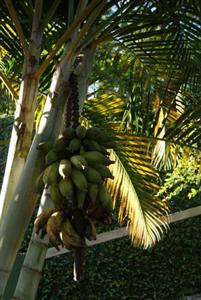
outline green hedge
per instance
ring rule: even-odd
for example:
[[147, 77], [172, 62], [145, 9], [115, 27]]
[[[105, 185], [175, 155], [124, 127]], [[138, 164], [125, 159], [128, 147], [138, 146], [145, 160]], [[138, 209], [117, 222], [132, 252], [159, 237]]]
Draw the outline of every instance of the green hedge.
[[137, 299], [150, 300], [154, 299], [161, 300], [180, 300], [185, 299], [184, 295], [190, 295], [195, 294], [201, 291], [201, 222], [201, 217], [196, 217], [180, 222], [171, 225], [171, 230], [165, 235], [164, 239], [153, 248], [149, 250], [143, 250], [131, 247], [130, 241], [127, 237], [88, 248], [85, 266], [85, 278], [78, 284], [72, 281], [73, 262], [73, 258], [71, 253], [48, 259], [45, 264], [44, 273], [39, 289], [37, 300], [53, 299], [95, 299], [99, 300], [108, 299]]

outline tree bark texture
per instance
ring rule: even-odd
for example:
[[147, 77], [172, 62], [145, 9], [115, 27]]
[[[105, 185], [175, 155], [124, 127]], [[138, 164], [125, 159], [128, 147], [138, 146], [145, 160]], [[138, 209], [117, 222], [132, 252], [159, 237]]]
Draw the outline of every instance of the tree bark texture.
[[22, 172], [29, 149], [31, 144], [34, 121], [34, 115], [36, 103], [36, 99], [38, 90], [39, 80], [35, 78], [34, 74], [37, 69], [39, 61], [43, 32], [40, 26], [41, 22], [42, 8], [42, 1], [37, 1], [37, 5], [33, 19], [32, 30], [30, 39], [29, 52], [28, 56], [24, 56], [24, 64], [21, 84], [20, 89], [19, 98], [16, 104], [15, 118], [11, 136], [5, 172], [1, 191], [0, 202], [0, 223], [5, 215], [8, 208], [20, 176]]

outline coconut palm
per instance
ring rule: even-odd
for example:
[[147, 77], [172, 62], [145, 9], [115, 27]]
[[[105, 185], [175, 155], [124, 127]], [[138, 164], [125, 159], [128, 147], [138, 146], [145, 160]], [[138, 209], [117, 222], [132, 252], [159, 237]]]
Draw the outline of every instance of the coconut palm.
[[[60, 130], [61, 125], [56, 121], [62, 118], [64, 107], [69, 94], [68, 81], [71, 72], [75, 70], [79, 73], [79, 62], [87, 61], [87, 54], [96, 52], [98, 57], [98, 46], [112, 39], [116, 44], [116, 49], [125, 49], [134, 62], [137, 58], [150, 75], [157, 91], [155, 99], [156, 109], [155, 134], [151, 140], [158, 142], [151, 144], [146, 136], [137, 137], [134, 132], [133, 101], [124, 101], [113, 98], [90, 98], [84, 103], [83, 116], [92, 124], [100, 125], [109, 132], [117, 142], [117, 148], [111, 154], [115, 159], [114, 169], [115, 179], [112, 183], [108, 182], [108, 186], [115, 200], [119, 194], [121, 201], [119, 213], [120, 222], [126, 214], [129, 218], [132, 241], [139, 246], [149, 247], [159, 240], [166, 225], [161, 216], [167, 213], [167, 208], [163, 201], [155, 195], [159, 188], [158, 173], [152, 163], [152, 149], [155, 148], [156, 165], [160, 164], [165, 155], [158, 155], [161, 144], [165, 140], [164, 154], [171, 143], [182, 138], [190, 145], [197, 143], [195, 138], [187, 139], [190, 130], [196, 131], [195, 123], [200, 121], [197, 112], [187, 120], [189, 129], [181, 138], [178, 128], [182, 128], [183, 115], [177, 114], [175, 123], [169, 120], [177, 113], [178, 93], [190, 84], [199, 85], [199, 34], [200, 30], [199, 17], [200, 7], [199, 3], [188, 1], [102, 1], [98, 0], [86, 1], [42, 1], [28, 2], [6, 0], [1, 2], [1, 17], [2, 21], [0, 30], [2, 62], [14, 56], [15, 63], [8, 77], [12, 80], [6, 80], [5, 71], [1, 69], [1, 77], [11, 94], [15, 97], [13, 90], [19, 92], [14, 123], [1, 195], [2, 218], [0, 230], [1, 247], [0, 252], [0, 292], [2, 296], [15, 258], [37, 200], [33, 184], [43, 168], [43, 160], [36, 149], [39, 142], [43, 140], [54, 139]], [[32, 142], [36, 99], [41, 99], [44, 93], [48, 94], [40, 122]], [[80, 108], [84, 100], [92, 60], [84, 66], [89, 69], [87, 78], [80, 77]], [[16, 82], [20, 82], [20, 89], [14, 89]], [[199, 134], [193, 134], [197, 139]], [[193, 122], [195, 115], [198, 119]]]

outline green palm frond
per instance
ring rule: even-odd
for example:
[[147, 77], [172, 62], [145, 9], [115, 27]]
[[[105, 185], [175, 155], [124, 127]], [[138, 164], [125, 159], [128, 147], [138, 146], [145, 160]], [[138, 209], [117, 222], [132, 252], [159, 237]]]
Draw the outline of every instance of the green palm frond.
[[[148, 64], [143, 64], [141, 59], [134, 51], [134, 55], [128, 48], [122, 47], [114, 43], [106, 48], [106, 51], [100, 53], [100, 58], [104, 61], [106, 66], [104, 71], [101, 63], [101, 70], [99, 70], [100, 78], [95, 78], [96, 82], [98, 82], [98, 90], [95, 94], [101, 102], [101, 90], [113, 90], [113, 93], [118, 92], [125, 102], [123, 116], [120, 114], [122, 118], [122, 124], [124, 129], [128, 128], [137, 133], [143, 135], [147, 134], [148, 135], [154, 133], [149, 129], [157, 127], [159, 108], [162, 108], [164, 112], [163, 124], [160, 130], [165, 127], [166, 123], [170, 124], [175, 122], [185, 110], [185, 108], [189, 100], [183, 97], [186, 87], [184, 86], [182, 77], [186, 74], [184, 69], [180, 69], [180, 79], [174, 80], [174, 64], [172, 65], [173, 69], [167, 77], [163, 72], [164, 77], [158, 73], [158, 69], [151, 65], [150, 64], [151, 70]], [[158, 107], [155, 111], [156, 116], [154, 118], [154, 110], [155, 106], [154, 99], [158, 94], [159, 102]], [[163, 43], [163, 49], [165, 53], [169, 46]], [[162, 157], [166, 157], [171, 151], [166, 151]], [[118, 62], [122, 65], [121, 69], [118, 69]], [[158, 138], [161, 139], [165, 135], [161, 134]], [[127, 77], [120, 75], [125, 72]], [[159, 142], [161, 148], [164, 143]], [[129, 76], [131, 81], [129, 83], [128, 80]], [[112, 69], [111, 64], [115, 64]], [[160, 82], [158, 76], [155, 74], [159, 74]], [[176, 51], [179, 47], [175, 47]], [[199, 63], [197, 66], [199, 71]], [[124, 85], [124, 89], [120, 87]], [[124, 90], [126, 86], [128, 90]], [[127, 82], [124, 79], [127, 78]], [[131, 76], [128, 73], [130, 72]]]
[[[167, 82], [171, 80], [171, 89], [177, 92], [182, 84], [186, 84], [187, 82], [196, 83], [200, 77], [198, 73], [200, 69], [199, 56], [199, 51], [197, 51], [199, 44], [200, 29], [199, 6], [195, 4], [178, 1], [168, 1], [167, 3], [154, 1], [123, 1], [117, 4], [115, 1], [109, 0], [97, 17], [96, 24], [93, 28], [86, 32], [77, 44], [75, 51], [78, 53], [91, 43], [98, 44], [106, 40], [115, 39], [118, 45], [122, 45], [141, 60], [144, 65], [155, 72], [158, 89], [168, 92], [167, 86]], [[44, 29], [43, 44], [41, 59], [42, 64], [56, 44], [58, 40], [64, 33], [75, 16], [81, 2], [61, 1], [52, 1], [48, 4], [43, 2], [43, 25]], [[22, 59], [22, 53], [19, 40], [16, 35], [14, 26], [9, 16], [4, 1], [2, 1], [2, 5], [0, 10], [2, 18], [0, 26], [0, 30], [1, 48]], [[30, 31], [33, 14], [33, 4], [30, 2], [15, 1], [14, 6], [18, 7], [17, 11], [20, 23], [25, 37], [28, 43], [30, 36]], [[45, 75], [45, 79], [49, 78], [47, 73], [51, 74], [54, 65], [51, 59], [48, 65], [50, 67]], [[57, 48], [56, 59], [59, 59], [61, 52]], [[82, 20], [88, 21], [88, 14]], [[91, 1], [88, 6], [94, 3], [97, 1]]]
[[[193, 113], [191, 103], [197, 99], [192, 99], [190, 94], [185, 95], [184, 91], [181, 90], [176, 96], [166, 97], [162, 99], [152, 93], [152, 99], [150, 99], [150, 94], [143, 93], [143, 97], [149, 97], [148, 102], [147, 101], [142, 102], [140, 97], [135, 91], [134, 95], [137, 100], [137, 103], [131, 103], [128, 95], [121, 97], [121, 95], [115, 96], [115, 92], [110, 92], [110, 95], [106, 93], [102, 97], [101, 90], [97, 90], [97, 99], [89, 99], [86, 103], [90, 108], [91, 105], [89, 117], [98, 124], [101, 120], [105, 120], [105, 122], [111, 122], [112, 119], [115, 122], [116, 130], [120, 130], [125, 129], [134, 131], [137, 134], [143, 136], [144, 132], [139, 130], [140, 125], [136, 125], [137, 122], [146, 123], [147, 125], [147, 112], [153, 115], [153, 109], [156, 115], [153, 123], [153, 116], [152, 119], [152, 123], [149, 127], [153, 129], [148, 132], [151, 144], [154, 148], [153, 153], [153, 163], [159, 168], [171, 169], [176, 163], [178, 154], [180, 148], [186, 146], [191, 147], [194, 143], [199, 143], [195, 146], [199, 146], [200, 135], [200, 131], [198, 130], [200, 122], [199, 120], [200, 110], [199, 106], [196, 106]], [[136, 115], [139, 103], [143, 103], [140, 107], [141, 119]], [[139, 81], [136, 85], [136, 87], [141, 86], [141, 78], [138, 77]], [[131, 126], [125, 126], [128, 119], [130, 125]], [[123, 126], [118, 126], [121, 119]], [[150, 107], [144, 107], [149, 102]], [[131, 116], [133, 109], [134, 111], [134, 117]], [[183, 125], [183, 118], [187, 119]], [[111, 96], [114, 101], [111, 101]], [[178, 130], [177, 132], [174, 128]]]
[[200, 34], [200, 6], [196, 7], [195, 3], [187, 3], [183, 1], [167, 1], [167, 4], [162, 1], [158, 2], [154, 1], [144, 1], [139, 9], [134, 11], [131, 9], [125, 18], [122, 18], [118, 28], [113, 29], [112, 35], [114, 36], [118, 44], [128, 52], [133, 53], [135, 57], [138, 57], [146, 69], [150, 70], [158, 92], [161, 99], [174, 99], [181, 87], [185, 88], [189, 84], [200, 87], [200, 56], [199, 52]]
[[179, 153], [182, 148], [190, 147], [196, 149], [201, 150], [201, 134], [199, 129], [201, 125], [201, 109], [200, 105], [198, 105], [192, 109], [192, 107], [188, 107], [184, 108], [182, 100], [179, 103], [178, 108], [175, 107], [173, 110], [169, 109], [169, 111], [164, 114], [162, 108], [158, 109], [157, 120], [154, 128], [155, 132], [155, 136], [158, 140], [155, 145], [153, 153], [153, 164], [159, 168], [171, 169], [175, 165], [176, 161], [179, 157]]
[[[42, 63], [65, 31], [67, 26], [69, 14], [69, 6], [71, 1], [49, 1], [51, 2], [44, 1], [43, 4], [42, 20], [41, 27], [43, 30], [43, 40], [41, 50], [40, 63]], [[1, 1], [0, 10], [0, 58], [6, 62], [8, 59], [15, 58], [15, 64], [13, 67], [12, 72], [21, 77], [24, 57], [21, 44], [22, 39], [20, 39], [19, 34], [15, 27], [16, 25], [9, 13], [5, 1]], [[34, 14], [34, 4], [30, 1], [26, 2], [22, 1], [14, 1], [12, 4], [16, 14], [16, 18], [20, 25], [24, 42], [30, 48], [31, 40], [32, 22]], [[47, 91], [47, 81], [50, 81], [54, 67], [55, 61], [59, 61], [63, 47], [55, 53], [55, 60], [50, 62], [45, 73], [44, 78], [42, 78], [40, 86], [42, 91]], [[72, 19], [75, 13], [71, 8]]]
[[152, 183], [152, 179], [156, 179], [158, 178], [158, 174], [157, 172], [151, 164], [151, 152], [148, 139], [147, 139], [142, 136], [138, 136], [131, 133], [130, 134], [123, 132], [117, 132], [116, 135], [116, 141], [118, 150], [125, 155], [128, 166], [135, 169], [135, 172], [139, 173], [141, 175], [147, 177], [148, 175], [149, 179], [150, 180], [147, 180], [146, 186], [150, 185], [153, 186]]
[[85, 105], [83, 114], [87, 116], [89, 118], [94, 120], [94, 122], [99, 122], [99, 120], [104, 118], [108, 120], [112, 120], [119, 119], [119, 116], [124, 112], [125, 106], [125, 100], [118, 96], [118, 95], [108, 92], [110, 93], [106, 93], [102, 94], [98, 97], [92, 98], [86, 101], [85, 100]]
[[[120, 224], [126, 216], [129, 221], [129, 229], [132, 242], [136, 245], [146, 248], [154, 245], [156, 241], [160, 240], [163, 234], [165, 229], [167, 229], [167, 222], [162, 221], [162, 217], [167, 214], [168, 211], [167, 206], [160, 198], [155, 196], [156, 191], [158, 191], [159, 187], [158, 183], [154, 182], [153, 177], [157, 175], [155, 171], [155, 175], [153, 169], [148, 163], [145, 164], [143, 157], [138, 157], [133, 164], [133, 154], [129, 156], [129, 152], [123, 153], [120, 151], [111, 151], [110, 158], [116, 162], [110, 167], [114, 176], [114, 180], [108, 180], [107, 186], [113, 198], [115, 204], [120, 198], [119, 215]], [[152, 179], [148, 181], [148, 177], [152, 178]]]
[[18, 92], [15, 88], [14, 84], [12, 84], [1, 70], [0, 68], [0, 85], [3, 87], [1, 88], [5, 90], [9, 93], [8, 94], [12, 99], [17, 100], [18, 96]]
[[150, 140], [144, 137], [127, 132], [121, 132], [121, 122], [119, 122], [119, 114], [123, 109], [125, 102], [120, 98], [107, 98], [107, 93], [102, 99], [102, 101], [95, 99], [90, 99], [85, 103], [83, 115], [88, 118], [91, 123], [102, 128], [106, 132], [111, 134], [111, 138], [116, 142], [115, 150], [111, 150], [110, 159], [116, 161], [110, 167], [115, 179], [107, 181], [107, 186], [113, 198], [114, 206], [119, 204], [119, 221], [122, 222], [126, 216], [129, 220], [129, 225], [132, 242], [137, 245], [146, 248], [151, 246], [162, 237], [164, 231], [167, 227], [166, 221], [162, 221], [162, 217], [167, 214], [168, 210], [166, 203], [156, 195], [160, 188], [160, 179], [157, 171], [152, 164], [152, 150], [150, 147]]
[[[148, 247], [152, 245], [162, 237], [164, 230], [168, 229], [163, 217], [168, 213], [168, 209], [167, 205], [157, 194], [160, 188], [160, 179], [157, 171], [153, 164], [153, 151], [155, 151], [155, 163], [158, 167], [162, 161], [170, 169], [175, 161], [181, 148], [187, 145], [186, 143], [189, 139], [188, 135], [192, 138], [197, 137], [195, 133], [196, 127], [200, 120], [200, 107], [193, 112], [189, 109], [184, 111], [183, 98], [175, 100], [178, 107], [170, 105], [170, 108], [168, 112], [168, 102], [165, 103], [164, 109], [169, 115], [166, 125], [166, 132], [163, 126], [164, 119], [163, 107], [159, 105], [157, 125], [155, 128], [155, 136], [144, 136], [132, 133], [130, 130], [123, 133], [120, 120], [126, 105], [126, 99], [112, 96], [106, 93], [101, 97], [88, 99], [85, 104], [84, 109], [84, 115], [94, 124], [109, 133], [116, 143], [115, 150], [111, 152], [111, 159], [116, 162], [110, 167], [115, 179], [107, 181], [107, 185], [112, 195], [114, 201], [114, 205], [119, 206], [119, 221], [122, 222], [126, 216], [130, 223], [130, 234], [133, 243], [139, 246]], [[188, 143], [188, 146], [193, 146], [193, 143]], [[197, 130], [197, 136], [201, 132]]]
[[164, 97], [164, 91], [172, 97], [172, 93], [176, 95], [181, 85], [185, 86], [187, 83], [195, 85], [200, 84], [200, 56], [199, 52], [200, 34], [200, 5], [194, 2], [178, 1], [148, 1], [144, 0], [135, 2], [131, 1], [124, 1], [113, 7], [109, 14], [101, 18], [95, 29], [88, 35], [81, 45], [81, 48], [87, 46], [90, 42], [96, 44], [113, 39], [116, 41], [116, 47], [120, 47], [125, 49], [133, 55], [139, 58], [145, 67], [152, 71], [152, 75], [155, 79], [158, 89], [162, 91], [160, 97]]
[[167, 131], [165, 136], [169, 139], [173, 139], [175, 141], [179, 141], [184, 144], [188, 146], [193, 146], [197, 148], [200, 148], [201, 144], [200, 145], [201, 137], [200, 127], [201, 125], [201, 107], [197, 106], [192, 111], [192, 108], [188, 108], [170, 127]]

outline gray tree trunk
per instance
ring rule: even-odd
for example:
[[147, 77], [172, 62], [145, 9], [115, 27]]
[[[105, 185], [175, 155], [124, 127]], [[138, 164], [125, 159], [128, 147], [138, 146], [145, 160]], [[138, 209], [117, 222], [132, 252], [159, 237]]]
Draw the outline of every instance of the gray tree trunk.
[[[24, 167], [24, 169], [20, 178], [11, 203], [9, 207], [5, 218], [4, 218], [0, 228], [0, 296], [2, 298], [9, 275], [11, 271], [19, 248], [30, 220], [31, 216], [37, 200], [37, 195], [35, 191], [34, 183], [41, 172], [43, 167], [44, 160], [43, 158], [37, 149], [38, 144], [42, 141], [50, 138], [55, 129], [56, 120], [61, 120], [64, 106], [68, 93], [67, 80], [63, 86], [65, 87], [61, 87], [62, 77], [63, 79], [63, 73], [67, 76], [67, 69], [63, 70], [63, 66], [59, 66], [54, 75], [52, 87], [48, 96], [47, 99], [43, 115], [41, 119], [40, 125], [34, 139]], [[68, 74], [70, 73], [70, 65], [69, 67]], [[54, 84], [56, 80], [57, 84]]]
[[[26, 255], [23, 266], [21, 270], [15, 293], [15, 299], [19, 299], [24, 300], [29, 296], [29, 300], [34, 300], [36, 296], [38, 287], [39, 284], [47, 250], [48, 250], [48, 244], [46, 239], [42, 240], [37, 237], [34, 230], [33, 231], [31, 239]], [[84, 54], [83, 60], [78, 67], [76, 72], [78, 76], [79, 101], [80, 108], [81, 108], [86, 97], [88, 84], [88, 79], [90, 75], [95, 51], [95, 49], [87, 48]], [[41, 201], [42, 201], [39, 209], [38, 214], [47, 207], [49, 206], [49, 198], [44, 196], [47, 194], [44, 194]], [[31, 285], [29, 283], [31, 279], [35, 282]], [[76, 258], [79, 260], [79, 254]], [[38, 256], [40, 259], [36, 260]]]

